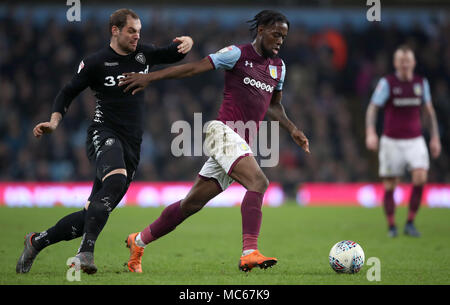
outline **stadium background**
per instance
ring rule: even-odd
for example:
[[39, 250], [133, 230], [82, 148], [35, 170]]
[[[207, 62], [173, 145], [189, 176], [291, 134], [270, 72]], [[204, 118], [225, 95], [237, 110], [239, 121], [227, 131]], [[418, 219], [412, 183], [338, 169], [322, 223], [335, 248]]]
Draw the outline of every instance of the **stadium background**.
[[[226, 5], [206, 6], [211, 1], [153, 1], [151, 6], [145, 1], [124, 4], [113, 1], [81, 1], [81, 22], [67, 22], [65, 1], [44, 2], [39, 4], [22, 2], [0, 3], [0, 205], [51, 205], [56, 197], [67, 197], [67, 192], [57, 187], [59, 183], [84, 182], [80, 184], [63, 184], [81, 191], [69, 193], [80, 197], [76, 202], [82, 202], [93, 176], [93, 168], [89, 165], [85, 152], [86, 129], [93, 115], [95, 100], [90, 90], [85, 90], [72, 104], [63, 122], [52, 136], [36, 140], [30, 131], [37, 122], [48, 120], [53, 100], [60, 88], [71, 78], [83, 57], [105, 46], [109, 39], [107, 21], [111, 12], [124, 6], [134, 9], [142, 17], [141, 41], [164, 45], [177, 35], [185, 34], [193, 37], [196, 45], [183, 62], [194, 61], [225, 46], [251, 41], [246, 22], [262, 8], [276, 8], [285, 14], [292, 23], [289, 35], [280, 53], [287, 66], [283, 103], [290, 118], [305, 131], [310, 140], [312, 155], [306, 156], [291, 140], [285, 132], [280, 132], [280, 161], [277, 167], [263, 169], [269, 179], [274, 182], [274, 202], [282, 203], [286, 197], [304, 201], [305, 193], [298, 188], [318, 186], [310, 183], [332, 183], [320, 187], [318, 192], [334, 195], [331, 188], [338, 182], [338, 189], [345, 187], [353, 194], [364, 188], [367, 205], [379, 204], [382, 191], [377, 183], [377, 155], [367, 151], [364, 144], [364, 115], [370, 96], [379, 78], [392, 70], [392, 52], [400, 43], [407, 43], [415, 49], [418, 64], [415, 70], [429, 78], [433, 102], [437, 113], [442, 144], [442, 155], [431, 163], [429, 179], [438, 189], [436, 206], [450, 206], [450, 123], [448, 119], [450, 112], [450, 15], [444, 1], [409, 1], [407, 9], [403, 1], [389, 1], [393, 6], [382, 4], [381, 22], [367, 22], [365, 1], [310, 1], [311, 6], [298, 6], [296, 1], [227, 1]], [[146, 90], [146, 124], [140, 164], [135, 182], [181, 182], [175, 185], [175, 196], [189, 188], [185, 181], [192, 181], [205, 161], [204, 157], [174, 157], [170, 152], [170, 142], [177, 135], [170, 132], [171, 124], [178, 120], [193, 121], [193, 113], [202, 112], [204, 121], [215, 118], [221, 101], [223, 84], [223, 73], [212, 72], [189, 79], [157, 82]], [[158, 183], [141, 196], [154, 197]], [[239, 190], [231, 196], [242, 198]], [[399, 192], [406, 194], [407, 187]], [[311, 197], [311, 187], [306, 197]]]

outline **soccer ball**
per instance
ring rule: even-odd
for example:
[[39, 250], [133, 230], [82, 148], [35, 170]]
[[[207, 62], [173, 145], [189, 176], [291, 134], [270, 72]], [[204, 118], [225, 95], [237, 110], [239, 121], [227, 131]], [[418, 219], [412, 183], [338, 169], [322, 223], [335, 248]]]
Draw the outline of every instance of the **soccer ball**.
[[335, 244], [331, 249], [329, 255], [329, 262], [332, 269], [338, 273], [357, 273], [361, 268], [364, 264], [365, 258], [364, 252], [361, 246], [357, 243], [353, 241], [349, 240], [344, 240]]

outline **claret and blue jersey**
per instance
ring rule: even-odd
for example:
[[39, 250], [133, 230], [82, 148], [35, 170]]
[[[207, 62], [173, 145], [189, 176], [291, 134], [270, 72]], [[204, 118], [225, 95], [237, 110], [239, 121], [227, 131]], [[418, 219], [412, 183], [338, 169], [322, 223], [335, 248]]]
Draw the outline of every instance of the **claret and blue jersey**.
[[422, 129], [420, 117], [420, 110], [422, 105], [431, 102], [431, 97], [429, 84], [427, 80], [419, 75], [415, 75], [411, 81], [402, 81], [394, 74], [390, 74], [380, 79], [370, 101], [380, 107], [384, 107], [384, 123], [383, 134], [391, 138], [402, 139], [414, 138], [422, 135]]
[[279, 58], [265, 58], [257, 53], [252, 44], [250, 44], [228, 46], [213, 54], [210, 54], [208, 57], [215, 69], [225, 69], [225, 75], [224, 97], [217, 120], [224, 122], [233, 121], [231, 122], [241, 121], [245, 123], [252, 121], [256, 122], [258, 127], [259, 122], [263, 120], [269, 106], [274, 90], [282, 91], [286, 70], [284, 62]]

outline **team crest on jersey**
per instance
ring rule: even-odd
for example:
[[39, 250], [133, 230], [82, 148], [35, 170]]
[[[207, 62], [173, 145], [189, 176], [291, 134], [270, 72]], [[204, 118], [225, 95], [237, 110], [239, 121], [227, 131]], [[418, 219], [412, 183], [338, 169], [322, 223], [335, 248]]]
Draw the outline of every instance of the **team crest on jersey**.
[[241, 146], [241, 150], [245, 151], [249, 150], [249, 148], [245, 143], [241, 143], [240, 146]]
[[142, 64], [145, 64], [146, 60], [146, 59], [143, 53], [138, 53], [135, 58], [136, 60], [137, 61]]
[[421, 84], [415, 83], [417, 84], [414, 84], [413, 90], [416, 96], [421, 96], [422, 94], [422, 88]]
[[269, 65], [269, 70], [270, 74], [273, 79], [277, 79], [277, 67], [275, 66]]
[[227, 52], [233, 49], [232, 46], [228, 46], [226, 47], [225, 47], [216, 52], [216, 53], [220, 53], [219, 54]]
[[77, 71], [78, 75], [80, 72], [84, 67], [85, 66], [83, 61], [81, 61], [78, 68], [78, 73]]

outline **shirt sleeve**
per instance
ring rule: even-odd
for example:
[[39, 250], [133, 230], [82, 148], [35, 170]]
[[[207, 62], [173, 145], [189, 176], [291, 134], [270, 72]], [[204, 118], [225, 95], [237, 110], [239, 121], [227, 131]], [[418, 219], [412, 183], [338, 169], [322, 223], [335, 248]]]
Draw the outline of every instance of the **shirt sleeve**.
[[283, 60], [282, 62], [282, 68], [280, 80], [277, 85], [275, 89], [276, 90], [281, 91], [283, 87], [286, 71], [286, 68]]
[[239, 59], [241, 55], [241, 51], [237, 46], [233, 45], [224, 48], [215, 53], [208, 55], [208, 57], [215, 69], [222, 69], [231, 70]]
[[428, 103], [431, 102], [431, 96], [429, 83], [427, 79], [425, 78], [423, 81], [423, 99], [424, 103]]
[[157, 47], [152, 44], [148, 45], [143, 43], [143, 49], [145, 56], [151, 58], [151, 65], [164, 64], [169, 64], [177, 62], [183, 59], [187, 55], [185, 54], [179, 53], [177, 47], [181, 43], [177, 42], [173, 42], [168, 45], [163, 47]]
[[59, 112], [64, 116], [68, 109], [71, 103], [75, 97], [90, 85], [90, 71], [93, 69], [92, 64], [87, 64], [85, 60], [80, 62], [77, 72], [73, 77], [70, 82], [63, 87], [59, 92], [56, 97], [53, 104], [52, 112]]
[[379, 81], [373, 94], [371, 98], [371, 102], [378, 106], [382, 107], [385, 104], [389, 97], [390, 91], [389, 84], [385, 78], [384, 77], [379, 80]]

